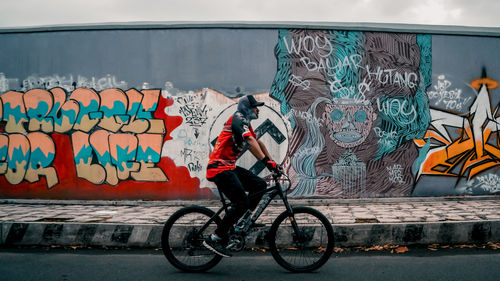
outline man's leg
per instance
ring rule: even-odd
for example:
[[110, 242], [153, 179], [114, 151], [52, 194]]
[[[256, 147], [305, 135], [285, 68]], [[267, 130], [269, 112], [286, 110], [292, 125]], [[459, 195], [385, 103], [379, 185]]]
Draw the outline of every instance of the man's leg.
[[[248, 197], [253, 197], [254, 194], [265, 189], [266, 189], [267, 185], [266, 181], [248, 170], [244, 168], [240, 167], [236, 167], [235, 172], [238, 177], [239, 181], [242, 183], [244, 190], [248, 191], [249, 193]], [[258, 204], [261, 199], [263, 194], [260, 195], [253, 198], [249, 201], [249, 209], [254, 210]]]
[[218, 236], [222, 237], [226, 237], [230, 228], [244, 213], [249, 207], [249, 201], [244, 189], [242, 183], [234, 171], [225, 171], [218, 174], [214, 179], [214, 181], [218, 187], [223, 193], [231, 202], [231, 205], [224, 217], [221, 223], [215, 232]]
[[225, 247], [226, 243], [222, 242], [227, 238], [229, 229], [248, 208], [249, 204], [247, 196], [239, 179], [234, 171], [224, 171], [215, 176], [214, 181], [218, 187], [226, 197], [230, 199], [231, 205], [228, 209], [221, 223], [212, 235], [206, 239], [203, 243], [205, 247], [223, 257], [230, 257], [231, 253]]

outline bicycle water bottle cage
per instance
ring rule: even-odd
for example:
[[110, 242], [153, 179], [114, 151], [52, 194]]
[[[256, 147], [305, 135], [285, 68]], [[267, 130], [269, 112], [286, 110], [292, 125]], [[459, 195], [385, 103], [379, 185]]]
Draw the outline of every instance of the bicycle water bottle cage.
[[245, 213], [239, 220], [236, 224], [235, 228], [235, 232], [237, 233], [242, 232], [246, 232], [248, 229], [251, 223], [251, 216], [252, 212], [251, 210], [247, 210]]

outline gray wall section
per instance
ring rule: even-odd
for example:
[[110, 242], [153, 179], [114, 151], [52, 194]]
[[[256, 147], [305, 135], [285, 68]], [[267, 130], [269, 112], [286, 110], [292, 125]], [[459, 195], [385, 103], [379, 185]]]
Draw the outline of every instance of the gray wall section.
[[27, 77], [34, 74], [40, 76], [55, 75], [81, 75], [87, 77], [104, 77], [108, 74], [115, 76], [118, 80], [127, 82], [129, 87], [140, 87], [144, 82], [148, 82], [150, 87], [163, 88], [166, 81], [172, 82], [175, 88], [182, 90], [197, 90], [207, 87], [233, 95], [237, 86], [244, 91], [250, 92], [269, 91], [276, 69], [276, 61], [273, 51], [277, 41], [277, 30], [265, 29], [167, 29], [163, 30], [122, 30], [76, 31], [0, 34], [0, 61], [1, 71], [9, 78], [18, 78], [20, 82]]
[[[500, 37], [494, 37], [462, 36], [440, 35], [432, 35], [432, 56], [433, 62], [432, 73], [434, 82], [438, 75], [444, 74], [447, 78], [454, 86], [463, 88], [465, 97], [470, 96], [474, 99], [475, 95], [473, 90], [466, 86], [473, 80], [481, 77], [483, 67], [485, 68], [487, 76], [498, 81], [500, 77]], [[495, 106], [500, 102], [500, 94], [496, 94], [500, 89], [496, 89], [492, 91], [492, 105]], [[468, 106], [466, 110], [468, 113]]]
[[461, 80], [465, 83], [469, 83], [473, 79], [480, 77], [481, 73], [481, 68], [485, 66], [488, 76], [494, 79], [500, 79], [500, 38], [496, 37], [463, 36], [441, 35], [432, 35], [432, 42], [433, 68], [433, 75], [446, 74], [452, 75], [456, 80]]
[[[465, 113], [469, 112], [469, 108], [476, 95], [475, 91], [467, 85], [472, 81], [481, 77], [484, 66], [487, 76], [495, 80], [500, 81], [500, 37], [455, 36], [433, 35], [433, 86], [437, 76], [443, 74], [453, 83], [453, 87], [462, 88], [464, 97], [471, 97], [471, 101], [464, 109], [461, 113]], [[500, 103], [500, 88], [492, 90], [490, 96], [493, 109]]]

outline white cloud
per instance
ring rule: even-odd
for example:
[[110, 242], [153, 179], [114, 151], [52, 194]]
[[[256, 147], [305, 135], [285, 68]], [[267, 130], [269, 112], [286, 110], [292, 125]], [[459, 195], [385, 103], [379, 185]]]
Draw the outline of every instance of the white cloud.
[[53, 0], [49, 1], [29, 0], [3, 0], [0, 12], [0, 27], [28, 26], [117, 22], [156, 21], [277, 21], [342, 22], [371, 22], [484, 26], [491, 26], [500, 27], [500, 18], [498, 14], [500, 7], [500, 1], [494, 0], [420, 0], [308, 0], [210, 0], [165, 0], [161, 1], [147, 0]]
[[459, 25], [461, 24], [460, 20], [463, 14], [462, 12], [462, 8], [455, 7], [449, 3], [452, 1], [438, 1], [426, 0], [424, 1], [416, 2], [409, 11], [409, 19], [418, 22], [428, 24], [450, 24]]

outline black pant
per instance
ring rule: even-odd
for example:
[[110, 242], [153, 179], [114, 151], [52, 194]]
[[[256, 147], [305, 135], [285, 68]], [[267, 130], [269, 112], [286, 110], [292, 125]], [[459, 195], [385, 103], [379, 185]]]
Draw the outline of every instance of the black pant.
[[[226, 237], [231, 226], [249, 209], [254, 210], [258, 204], [263, 194], [253, 197], [252, 200], [248, 198], [257, 192], [264, 190], [267, 186], [266, 182], [262, 179], [248, 170], [241, 167], [236, 167], [235, 170], [228, 170], [217, 174], [214, 178], [214, 182], [223, 194], [231, 201], [231, 205], [228, 209], [221, 223], [214, 233], [221, 237]], [[245, 191], [249, 192], [248, 197]]]

